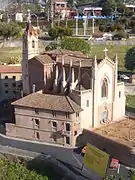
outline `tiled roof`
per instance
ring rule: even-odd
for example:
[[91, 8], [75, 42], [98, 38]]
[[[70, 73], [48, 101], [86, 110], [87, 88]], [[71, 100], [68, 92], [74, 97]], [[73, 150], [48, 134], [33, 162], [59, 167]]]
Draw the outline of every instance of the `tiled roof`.
[[68, 2], [65, 0], [54, 0], [54, 2], [65, 2], [63, 3], [67, 2], [66, 3]]
[[6, 65], [0, 65], [0, 73], [21, 73], [22, 71], [22, 70], [21, 66], [12, 66], [8, 65], [10, 66]]
[[[80, 57], [76, 57], [68, 55], [65, 55], [64, 58], [64, 63], [65, 65], [69, 65], [70, 64], [70, 60], [72, 60], [72, 65], [75, 66], [79, 66], [80, 64], [80, 60], [81, 62], [81, 67], [91, 67], [92, 65], [92, 59], [87, 58], [85, 57], [86, 58]], [[60, 57], [58, 57], [56, 62], [58, 63], [62, 63], [62, 58]]]
[[56, 62], [49, 56], [45, 54], [46, 55], [40, 55], [36, 56], [29, 60], [30, 61], [34, 60], [35, 59], [39, 61], [43, 64], [48, 64]]
[[12, 105], [19, 106], [35, 108], [50, 110], [59, 111], [67, 112], [71, 113], [78, 112], [82, 111], [81, 107], [74, 102], [74, 101], [70, 99], [70, 97], [62, 95], [45, 94], [35, 93], [33, 93], [29, 95], [12, 103]]
[[56, 49], [54, 50], [45, 52], [45, 54], [52, 55], [56, 55], [54, 56], [61, 55], [66, 55], [66, 54], [79, 57], [83, 57], [86, 58], [86, 54], [85, 56], [82, 52], [77, 51], [73, 51], [60, 49]]

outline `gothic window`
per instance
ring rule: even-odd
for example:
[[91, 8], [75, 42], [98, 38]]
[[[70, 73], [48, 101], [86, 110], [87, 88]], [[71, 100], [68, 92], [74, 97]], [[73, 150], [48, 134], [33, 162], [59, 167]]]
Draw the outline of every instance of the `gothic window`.
[[119, 91], [119, 98], [121, 98], [121, 91]]
[[108, 84], [107, 79], [104, 79], [102, 82], [101, 90], [101, 94], [102, 98], [109, 96], [108, 95]]
[[35, 41], [33, 39], [32, 44], [32, 48], [35, 48]]

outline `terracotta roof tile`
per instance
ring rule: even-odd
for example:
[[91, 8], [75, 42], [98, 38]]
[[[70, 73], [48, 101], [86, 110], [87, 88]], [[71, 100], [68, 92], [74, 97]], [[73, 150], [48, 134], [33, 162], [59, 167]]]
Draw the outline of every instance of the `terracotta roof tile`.
[[56, 55], [54, 56], [61, 55], [67, 55], [65, 54], [79, 57], [83, 57], [86, 58], [86, 54], [85, 56], [82, 52], [77, 51], [73, 51], [60, 49], [56, 49], [54, 50], [45, 52], [45, 54], [52, 55]]
[[21, 73], [22, 71], [22, 70], [21, 66], [12, 66], [4, 65], [0, 65], [0, 73]]
[[45, 54], [46, 55], [40, 55], [36, 56], [29, 60], [29, 62], [36, 59], [37, 60], [39, 61], [43, 64], [48, 64], [56, 62], [49, 56]]
[[59, 111], [67, 112], [71, 113], [78, 112], [82, 111], [81, 107], [74, 102], [74, 101], [70, 99], [70, 97], [62, 95], [45, 94], [33, 93], [29, 95], [12, 103], [12, 105], [19, 106], [21, 106], [35, 108], [50, 110]]
[[[72, 60], [72, 64], [73, 66], [77, 66], [77, 68], [80, 64], [80, 60], [81, 62], [81, 67], [91, 67], [92, 65], [92, 59], [88, 58], [84, 57], [86, 58], [80, 57], [76, 57], [68, 55], [65, 55], [64, 58], [64, 63], [65, 65], [69, 65], [70, 64], [70, 60]], [[62, 63], [62, 58], [60, 57], [58, 57], [56, 63]]]

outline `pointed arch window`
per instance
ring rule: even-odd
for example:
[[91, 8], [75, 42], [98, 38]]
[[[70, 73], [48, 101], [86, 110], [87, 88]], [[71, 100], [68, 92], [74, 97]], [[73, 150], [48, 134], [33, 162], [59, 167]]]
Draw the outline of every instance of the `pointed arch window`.
[[101, 90], [101, 94], [102, 98], [109, 96], [108, 95], [108, 83], [106, 77], [102, 82]]
[[32, 40], [32, 48], [35, 48], [35, 42], [36, 41]]

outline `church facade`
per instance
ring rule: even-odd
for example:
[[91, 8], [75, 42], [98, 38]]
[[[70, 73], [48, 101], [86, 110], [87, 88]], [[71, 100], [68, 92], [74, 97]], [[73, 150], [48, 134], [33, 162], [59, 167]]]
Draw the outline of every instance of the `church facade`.
[[[33, 118], [33, 113], [36, 109], [53, 113], [52, 120], [59, 124], [62, 122], [64, 131], [66, 132], [66, 123], [69, 123], [68, 134], [70, 138], [70, 143], [73, 147], [75, 144], [75, 139], [83, 129], [90, 129], [102, 126], [103, 124], [110, 123], [120, 120], [125, 116], [125, 87], [123, 82], [118, 82], [117, 78], [118, 76], [118, 58], [116, 54], [113, 60], [109, 58], [107, 49], [104, 50], [104, 57], [99, 60], [96, 56], [92, 59], [88, 58], [80, 52], [73, 52], [65, 50], [55, 50], [39, 54], [38, 43], [38, 34], [34, 29], [29, 21], [24, 35], [23, 42], [23, 57], [22, 61], [23, 83], [23, 92], [27, 96], [13, 103], [15, 110], [16, 122], [20, 122], [17, 127], [14, 123], [14, 128], [11, 127], [12, 125], [7, 124], [7, 135], [17, 137], [23, 138], [24, 134], [26, 139], [28, 132], [35, 133], [34, 127], [30, 122], [32, 121], [28, 117], [26, 122], [26, 116]], [[46, 121], [44, 128], [38, 129], [38, 132], [45, 131], [52, 133], [54, 131], [53, 124], [51, 129], [50, 126], [50, 119], [48, 122], [48, 118], [43, 118], [42, 121]], [[39, 97], [40, 95], [41, 106], [37, 107], [39, 103], [31, 100], [32, 104], [29, 105], [27, 97], [31, 96], [31, 94], [36, 94], [37, 92]], [[64, 107], [69, 106], [73, 111], [72, 113], [61, 106], [63, 97], [66, 97], [66, 103], [64, 103]], [[45, 133], [40, 140], [43, 141], [52, 142], [51, 139], [47, 139]], [[40, 114], [36, 113], [36, 119], [40, 120]], [[61, 143], [64, 144], [68, 141], [63, 138]], [[60, 102], [53, 108], [58, 98]], [[33, 140], [33, 136], [29, 134], [29, 139]], [[31, 124], [28, 131], [25, 130], [27, 129], [29, 124]], [[51, 106], [45, 106], [46, 102]], [[64, 112], [63, 116], [58, 116], [62, 113]], [[38, 93], [41, 89], [43, 93]], [[15, 129], [13, 134], [11, 129]], [[18, 136], [20, 130], [21, 134], [22, 135]], [[20, 128], [16, 132], [16, 130], [19, 126]], [[54, 100], [50, 101], [51, 100], [53, 96]], [[44, 99], [46, 96], [48, 100]], [[66, 115], [70, 113], [70, 116]]]

